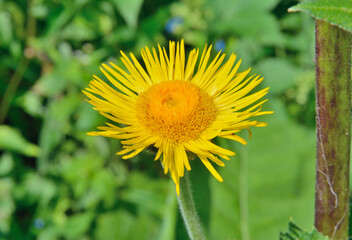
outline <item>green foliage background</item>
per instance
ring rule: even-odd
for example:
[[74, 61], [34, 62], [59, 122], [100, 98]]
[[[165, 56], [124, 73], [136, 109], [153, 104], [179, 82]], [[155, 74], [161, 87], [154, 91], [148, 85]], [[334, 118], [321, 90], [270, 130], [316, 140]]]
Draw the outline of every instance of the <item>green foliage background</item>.
[[235, 150], [237, 154], [220, 170], [224, 183], [217, 182], [197, 159], [192, 162], [191, 176], [200, 217], [210, 239], [265, 240], [279, 238], [279, 232], [286, 230], [290, 216], [303, 228], [310, 230], [313, 224], [315, 145], [314, 118], [314, 22], [310, 17], [300, 13], [288, 14], [286, 9], [298, 3], [293, 0], [182, 0], [178, 1], [152, 0], [74, 0], [52, 1], [47, 0], [13, 1], [0, 0], [0, 119], [5, 119], [0, 129], [0, 240], [38, 240], [68, 239], [77, 240], [127, 240], [142, 239], [179, 240], [188, 239], [177, 208], [174, 186], [150, 153], [145, 152], [127, 162], [114, 154], [122, 147], [117, 140], [87, 136], [86, 132], [94, 129], [106, 121], [85, 102], [81, 90], [87, 86], [93, 74], [99, 74], [100, 63], [114, 61], [121, 65], [118, 51], [132, 52], [138, 56], [141, 48], [145, 46], [167, 45], [169, 40], [185, 39], [187, 49], [202, 48], [205, 43], [213, 44], [217, 50], [223, 46], [226, 53], [234, 52], [243, 60], [242, 69], [252, 67], [252, 72], [263, 74], [265, 80], [261, 87], [270, 86], [269, 101], [265, 107], [276, 112], [260, 119], [269, 123], [268, 127], [253, 129], [253, 137], [245, 147], [235, 142], [218, 139], [218, 144]]

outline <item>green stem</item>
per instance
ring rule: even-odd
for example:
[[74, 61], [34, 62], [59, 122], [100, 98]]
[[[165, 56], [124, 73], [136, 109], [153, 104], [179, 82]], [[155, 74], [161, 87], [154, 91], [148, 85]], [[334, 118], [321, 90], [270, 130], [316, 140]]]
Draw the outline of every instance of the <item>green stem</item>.
[[178, 197], [178, 201], [181, 213], [187, 230], [189, 236], [191, 240], [204, 240], [205, 238], [196, 210], [192, 195], [191, 186], [189, 178], [189, 174], [187, 170], [184, 175], [185, 176], [180, 179], [180, 194]]
[[29, 63], [29, 59], [23, 57], [19, 63], [17, 68], [15, 72], [11, 78], [8, 85], [3, 97], [2, 101], [0, 105], [0, 124], [4, 123], [11, 104], [14, 96], [21, 81], [24, 73], [27, 68]]
[[[7, 115], [14, 96], [20, 83], [27, 68], [29, 64], [30, 60], [24, 56], [23, 56], [17, 67], [15, 72], [12, 76], [10, 80], [7, 88], [2, 99], [0, 106], [0, 124], [4, 123]], [[29, 40], [35, 35], [36, 26], [36, 23], [35, 18], [31, 15], [30, 10], [27, 16], [26, 36], [25, 43], [26, 48], [29, 44]], [[27, 9], [31, 10], [31, 7], [32, 1], [30, 0], [28, 1], [27, 2]]]
[[349, 191], [349, 177], [351, 117], [351, 34], [322, 20], [316, 20], [316, 87], [317, 113], [316, 117], [317, 123], [317, 153], [316, 176], [315, 226], [320, 232], [334, 240], [347, 239], [348, 235]]
[[241, 239], [244, 240], [250, 240], [249, 220], [248, 203], [248, 154], [247, 149], [242, 146], [239, 147], [241, 147], [238, 151], [240, 152], [239, 163], [239, 185], [241, 186], [239, 189], [239, 194], [240, 214], [240, 223]]

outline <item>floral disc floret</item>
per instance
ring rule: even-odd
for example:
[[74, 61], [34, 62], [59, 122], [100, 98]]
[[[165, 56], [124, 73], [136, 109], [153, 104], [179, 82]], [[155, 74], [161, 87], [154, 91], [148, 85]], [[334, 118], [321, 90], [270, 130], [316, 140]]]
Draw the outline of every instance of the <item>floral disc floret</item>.
[[180, 81], [168, 81], [154, 85], [144, 92], [139, 95], [137, 100], [136, 109], [137, 117], [142, 125], [148, 130], [150, 130], [152, 134], [168, 140], [173, 143], [181, 143], [193, 139], [197, 139], [202, 131], [207, 128], [214, 119], [217, 111], [212, 98], [198, 87], [190, 82]]

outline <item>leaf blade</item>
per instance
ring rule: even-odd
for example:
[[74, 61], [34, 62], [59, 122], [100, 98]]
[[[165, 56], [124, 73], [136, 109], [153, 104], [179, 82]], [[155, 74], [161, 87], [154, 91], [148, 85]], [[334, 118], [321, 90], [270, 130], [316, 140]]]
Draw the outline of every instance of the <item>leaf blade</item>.
[[352, 32], [352, 1], [324, 0], [313, 1], [305, 2], [298, 4], [288, 9], [289, 12], [305, 12], [309, 14], [315, 18], [326, 21], [343, 29], [347, 31]]

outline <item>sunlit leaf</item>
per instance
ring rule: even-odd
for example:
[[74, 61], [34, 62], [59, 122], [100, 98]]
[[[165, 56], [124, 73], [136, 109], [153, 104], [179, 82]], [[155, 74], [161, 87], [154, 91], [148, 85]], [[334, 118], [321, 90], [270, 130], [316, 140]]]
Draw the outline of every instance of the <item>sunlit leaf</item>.
[[117, 9], [124, 19], [129, 26], [135, 28], [137, 25], [138, 16], [143, 2], [143, 0], [113, 0], [117, 8]]
[[347, 1], [333, 0], [317, 0], [315, 1], [310, 1], [304, 2], [290, 8], [289, 7], [289, 11], [293, 12], [300, 11], [308, 13], [314, 17], [318, 19], [324, 20], [331, 23], [331, 24], [336, 25], [348, 31], [352, 32], [352, 1], [346, 0]]
[[14, 167], [14, 163], [12, 155], [9, 153], [5, 153], [1, 155], [0, 156], [0, 176], [8, 174], [13, 168]]
[[5, 125], [1, 125], [0, 128], [0, 150], [4, 150], [13, 151], [28, 156], [37, 156], [39, 152], [39, 148], [38, 146], [27, 141], [22, 135], [19, 130], [9, 126]]
[[63, 229], [63, 234], [71, 239], [80, 239], [89, 229], [93, 219], [94, 219], [94, 213], [90, 211], [87, 211], [87, 212], [76, 214], [72, 216], [70, 216], [64, 228]]
[[329, 238], [324, 236], [320, 233], [314, 228], [313, 228], [312, 232], [308, 232], [303, 230], [300, 228], [291, 220], [289, 223], [289, 227], [288, 232], [282, 233], [281, 231], [280, 236], [280, 240], [293, 240], [291, 239], [298, 240], [329, 240]]

